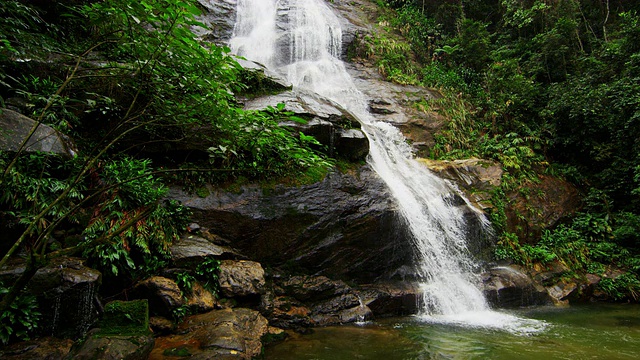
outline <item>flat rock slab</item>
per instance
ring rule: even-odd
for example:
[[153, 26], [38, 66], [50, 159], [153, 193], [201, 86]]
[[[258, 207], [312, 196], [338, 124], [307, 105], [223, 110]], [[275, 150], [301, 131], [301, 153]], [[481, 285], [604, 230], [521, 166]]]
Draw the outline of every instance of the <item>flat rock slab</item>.
[[227, 247], [217, 245], [202, 237], [188, 234], [183, 236], [170, 247], [170, 251], [172, 256], [172, 260], [175, 265], [179, 267], [188, 267], [194, 265], [198, 265], [208, 257], [211, 257], [219, 259], [235, 259], [242, 256], [234, 250]]

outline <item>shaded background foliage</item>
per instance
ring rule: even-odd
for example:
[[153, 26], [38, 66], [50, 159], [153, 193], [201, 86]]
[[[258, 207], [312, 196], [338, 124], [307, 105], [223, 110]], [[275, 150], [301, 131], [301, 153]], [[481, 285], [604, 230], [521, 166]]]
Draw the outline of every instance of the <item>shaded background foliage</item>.
[[[536, 173], [550, 173], [566, 177], [582, 189], [585, 205], [581, 213], [539, 239], [519, 239], [513, 234], [503, 232], [495, 255], [524, 263], [560, 261], [569, 265], [578, 276], [588, 272], [605, 275], [610, 265], [618, 266], [627, 271], [620, 281], [608, 279], [600, 286], [618, 299], [629, 298], [637, 300], [640, 287], [638, 267], [640, 248], [637, 231], [640, 223], [640, 129], [639, 114], [640, 78], [638, 74], [640, 4], [634, 1], [599, 0], [498, 0], [484, 1], [380, 0], [379, 4], [388, 11], [381, 16], [388, 24], [388, 31], [403, 34], [417, 61], [403, 68], [401, 63], [379, 62], [397, 67], [383, 71], [391, 80], [440, 88], [445, 95], [440, 105], [451, 120], [447, 129], [436, 137], [437, 143], [430, 154], [436, 158], [457, 158], [467, 156], [480, 156], [499, 160], [507, 171], [501, 188], [493, 198], [498, 210], [493, 217], [495, 226], [504, 229], [504, 216], [499, 211], [506, 201], [503, 194], [536, 181]], [[386, 42], [374, 38], [373, 45]], [[384, 58], [385, 51], [377, 51]]]

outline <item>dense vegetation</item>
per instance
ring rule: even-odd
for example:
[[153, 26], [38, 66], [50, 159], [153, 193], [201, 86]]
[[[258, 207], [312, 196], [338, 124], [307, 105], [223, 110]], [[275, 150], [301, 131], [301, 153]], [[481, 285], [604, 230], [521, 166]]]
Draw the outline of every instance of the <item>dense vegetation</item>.
[[[316, 140], [277, 125], [283, 118], [292, 119], [280, 106], [258, 111], [244, 111], [235, 101], [234, 93], [252, 91], [246, 80], [251, 78], [228, 53], [230, 49], [199, 42], [192, 30], [201, 24], [195, 20], [200, 11], [193, 0], [125, 0], [44, 2], [23, 0], [0, 1], [0, 108], [12, 107], [40, 123], [50, 126], [74, 140], [74, 157], [24, 151], [26, 139], [16, 151], [0, 151], [0, 229], [4, 232], [0, 246], [0, 267], [16, 257], [26, 259], [28, 268], [16, 283], [0, 287], [0, 341], [5, 342], [13, 337], [24, 338], [34, 329], [39, 313], [32, 307], [15, 306], [33, 300], [19, 293], [36, 271], [56, 257], [74, 255], [87, 256], [90, 265], [101, 270], [107, 282], [112, 277], [122, 285], [147, 276], [169, 262], [168, 246], [186, 226], [189, 216], [187, 209], [177, 203], [162, 200], [171, 181], [195, 189], [207, 182], [223, 183], [240, 179], [258, 180], [288, 177], [296, 179], [321, 174], [331, 163], [318, 149]], [[195, 275], [178, 274], [180, 283], [188, 289], [197, 274], [214, 275], [218, 265], [213, 262], [197, 270]]]
[[[604, 276], [599, 287], [615, 299], [640, 299], [640, 13], [640, 5], [636, 1], [614, 0], [496, 0], [486, 1], [378, 0], [384, 10], [379, 23], [386, 28], [387, 34], [364, 39], [351, 53], [360, 56], [382, 55], [376, 59], [380, 71], [390, 79], [402, 83], [420, 84], [440, 89], [446, 95], [436, 107], [451, 119], [448, 128], [439, 135], [431, 156], [435, 158], [483, 157], [498, 160], [506, 170], [502, 186], [494, 196], [494, 224], [502, 231], [496, 256], [529, 265], [559, 261], [571, 270], [563, 276], [581, 277], [588, 273]], [[507, 201], [506, 193], [515, 191], [526, 192], [543, 172], [564, 177], [580, 187], [584, 197], [584, 207], [575, 216], [536, 239], [520, 239], [505, 227], [504, 207]], [[613, 268], [622, 268], [622, 275], [612, 274]], [[393, 37], [393, 33], [403, 35], [406, 42]]]

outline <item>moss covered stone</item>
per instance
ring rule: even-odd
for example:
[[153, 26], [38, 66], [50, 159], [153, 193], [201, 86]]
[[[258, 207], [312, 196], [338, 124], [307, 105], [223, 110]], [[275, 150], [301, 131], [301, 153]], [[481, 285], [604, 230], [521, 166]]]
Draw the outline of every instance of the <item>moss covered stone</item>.
[[115, 301], [108, 303], [105, 307], [103, 317], [99, 323], [100, 330], [99, 335], [121, 335], [125, 336], [142, 335], [149, 333], [149, 308], [147, 299], [130, 301]]

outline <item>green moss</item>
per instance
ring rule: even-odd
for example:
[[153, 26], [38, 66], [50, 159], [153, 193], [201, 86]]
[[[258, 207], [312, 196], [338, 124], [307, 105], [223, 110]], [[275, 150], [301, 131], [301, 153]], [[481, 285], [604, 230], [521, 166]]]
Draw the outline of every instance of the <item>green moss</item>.
[[114, 301], [107, 304], [104, 311], [103, 316], [98, 325], [101, 330], [97, 335], [122, 335], [126, 336], [137, 335], [144, 335], [149, 333], [149, 313], [148, 302], [145, 298], [141, 300], [127, 301]]
[[164, 356], [183, 357], [189, 357], [192, 355], [189, 350], [185, 347], [175, 347], [177, 348], [173, 348], [164, 350], [163, 354]]

